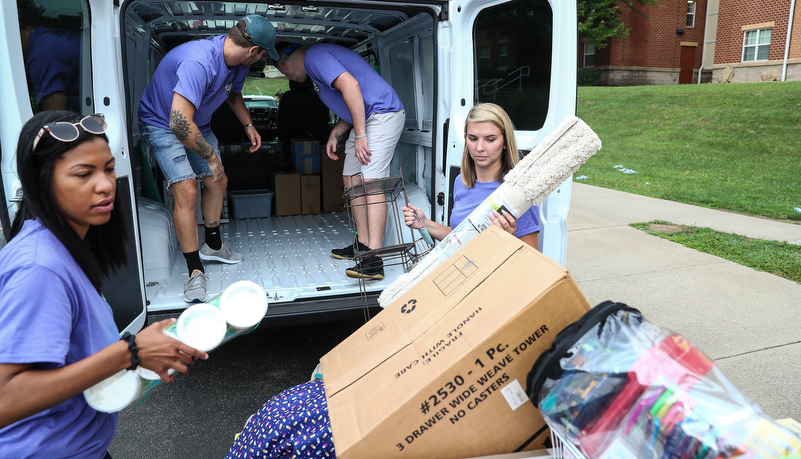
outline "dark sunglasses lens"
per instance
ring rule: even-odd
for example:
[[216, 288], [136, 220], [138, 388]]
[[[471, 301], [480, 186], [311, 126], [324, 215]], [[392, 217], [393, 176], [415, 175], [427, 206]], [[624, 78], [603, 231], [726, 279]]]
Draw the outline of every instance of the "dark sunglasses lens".
[[58, 140], [64, 142], [71, 142], [77, 139], [79, 135], [79, 132], [77, 127], [70, 123], [62, 122], [52, 124], [48, 128], [51, 135]]
[[107, 124], [104, 119], [100, 116], [96, 115], [92, 115], [84, 118], [80, 121], [80, 123], [84, 130], [90, 133], [95, 134], [103, 134], [107, 128]]

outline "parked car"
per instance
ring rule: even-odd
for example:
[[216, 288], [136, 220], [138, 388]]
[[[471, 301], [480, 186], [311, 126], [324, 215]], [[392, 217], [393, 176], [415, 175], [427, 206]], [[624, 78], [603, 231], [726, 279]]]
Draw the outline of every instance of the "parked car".
[[[80, 36], [80, 51], [72, 62], [76, 84], [70, 85], [72, 108], [86, 114], [103, 112], [110, 128], [107, 133], [116, 162], [120, 210], [124, 208], [129, 235], [129, 265], [106, 282], [103, 293], [114, 311], [119, 328], [135, 331], [153, 316], [176, 315], [187, 307], [182, 295], [186, 272], [172, 225], [170, 194], [138, 133], [137, 105], [159, 61], [170, 49], [188, 40], [223, 34], [240, 18], [253, 12], [266, 16], [275, 24], [279, 39], [303, 44], [336, 43], [354, 50], [371, 63], [396, 90], [405, 106], [406, 124], [390, 168], [403, 178], [409, 199], [439, 223], [447, 223], [451, 208], [450, 190], [462, 157], [464, 119], [476, 100], [502, 104], [516, 125], [517, 146], [528, 151], [576, 110], [577, 1], [529, 0], [376, 0], [272, 1], [50, 0], [10, 0], [0, 6], [0, 135], [0, 225], [6, 233], [22, 193], [13, 160], [21, 125], [43, 107], [32, 81], [26, 77], [26, 34], [34, 27], [52, 27]], [[386, 266], [384, 280], [361, 282], [343, 276], [348, 263], [332, 259], [330, 249], [350, 243], [353, 233], [347, 211], [278, 217], [238, 218], [231, 207], [222, 226], [223, 237], [246, 258], [240, 265], [209, 264], [209, 295], [218, 293], [231, 283], [244, 278], [259, 283], [271, 298], [267, 317], [292, 317], [360, 310], [403, 273], [404, 265]], [[566, 220], [571, 191], [569, 179], [541, 205], [540, 250], [564, 265], [566, 244]], [[390, 246], [412, 239], [395, 202], [391, 202], [384, 243]], [[269, 173], [269, 168], [223, 159], [230, 177]], [[220, 142], [227, 156], [240, 151], [240, 145]], [[413, 250], [421, 253], [426, 246], [418, 241]], [[269, 182], [260, 179], [258, 188], [270, 188]], [[238, 192], [232, 177], [228, 191]], [[260, 190], [251, 190], [258, 206]]]
[[276, 138], [278, 104], [273, 96], [263, 95], [244, 95], [244, 102], [249, 111], [254, 125], [264, 140]]

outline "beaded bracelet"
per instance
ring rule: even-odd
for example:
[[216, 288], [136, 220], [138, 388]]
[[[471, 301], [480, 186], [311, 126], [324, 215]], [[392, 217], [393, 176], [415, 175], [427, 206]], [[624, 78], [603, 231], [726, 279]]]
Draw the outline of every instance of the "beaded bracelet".
[[132, 371], [136, 369], [139, 365], [140, 361], [138, 357], [138, 349], [137, 345], [135, 341], [135, 336], [126, 331], [122, 335], [120, 340], [127, 341], [128, 345], [128, 349], [131, 353], [131, 357], [132, 365], [126, 369]]

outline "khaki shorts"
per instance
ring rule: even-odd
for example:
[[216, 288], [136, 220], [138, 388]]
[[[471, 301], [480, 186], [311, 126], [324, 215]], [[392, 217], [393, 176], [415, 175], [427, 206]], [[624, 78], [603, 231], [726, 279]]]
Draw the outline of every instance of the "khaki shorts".
[[345, 146], [345, 159], [343, 169], [343, 176], [350, 176], [361, 172], [365, 179], [373, 179], [389, 177], [390, 164], [405, 123], [405, 109], [396, 112], [380, 113], [374, 113], [367, 118], [365, 127], [368, 140], [368, 147], [371, 153], [369, 165], [362, 165], [355, 156], [355, 131], [351, 130], [350, 134]]

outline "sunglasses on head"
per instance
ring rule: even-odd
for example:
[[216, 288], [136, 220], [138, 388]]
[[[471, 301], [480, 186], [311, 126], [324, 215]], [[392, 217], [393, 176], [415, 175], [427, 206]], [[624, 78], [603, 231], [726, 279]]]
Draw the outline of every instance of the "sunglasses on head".
[[76, 123], [64, 122], [59, 122], [43, 126], [39, 131], [32, 145], [32, 151], [35, 151], [41, 139], [45, 133], [49, 133], [55, 139], [62, 142], [71, 142], [77, 140], [80, 134], [78, 127], [89, 133], [97, 135], [105, 133], [107, 129], [107, 123], [105, 122], [103, 114], [92, 114], [84, 117]]

